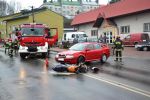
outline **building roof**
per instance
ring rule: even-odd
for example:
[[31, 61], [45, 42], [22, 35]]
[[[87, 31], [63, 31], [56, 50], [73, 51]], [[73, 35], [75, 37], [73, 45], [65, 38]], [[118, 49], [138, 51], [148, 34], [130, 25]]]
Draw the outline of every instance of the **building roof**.
[[[12, 17], [13, 18], [9, 18], [2, 21], [10, 21], [18, 19], [27, 18], [32, 14], [32, 10], [23, 10], [19, 13], [17, 14], [21, 14], [20, 15]], [[45, 7], [41, 7], [43, 8], [39, 8], [33, 9], [34, 13], [35, 15], [35, 13], [39, 13], [39, 12], [47, 10], [47, 8]], [[48, 10], [57, 14], [61, 16], [63, 16], [55, 12], [48, 9]]]
[[76, 25], [86, 23], [92, 22], [96, 20], [99, 14], [99, 9], [101, 8], [97, 8], [93, 10], [87, 12], [81, 13], [75, 16], [71, 24], [72, 25]]
[[[73, 20], [71, 25], [74, 25], [83, 24], [96, 21], [96, 19], [101, 18], [105, 18], [103, 19], [107, 18], [105, 19], [113, 18], [121, 16], [123, 16], [131, 14], [140, 12], [148, 10], [150, 10], [150, 0], [121, 0], [121, 1], [111, 4], [109, 4], [105, 6], [98, 8], [97, 11], [93, 11], [92, 13], [92, 11], [77, 15]], [[97, 18], [94, 17], [97, 15]]]

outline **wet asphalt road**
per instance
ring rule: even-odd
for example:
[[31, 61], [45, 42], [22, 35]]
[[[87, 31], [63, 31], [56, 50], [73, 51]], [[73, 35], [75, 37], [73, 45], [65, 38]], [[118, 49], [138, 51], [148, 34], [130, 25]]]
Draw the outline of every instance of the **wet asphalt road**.
[[[117, 64], [112, 61], [114, 59], [110, 58], [106, 64], [101, 65], [100, 63], [96, 62], [90, 64], [87, 66], [96, 66], [100, 68], [101, 69], [100, 73], [96, 74], [93, 74], [90, 72], [84, 75], [80, 74], [76, 75], [64, 76], [59, 76], [53, 75], [46, 71], [44, 65], [44, 59], [36, 58], [30, 58], [25, 60], [21, 60], [18, 55], [11, 58], [4, 54], [4, 52], [0, 51], [0, 100], [150, 100], [150, 96], [144, 95], [140, 93], [123, 88], [103, 81], [98, 78], [92, 78], [95, 77], [101, 77], [110, 79], [119, 82], [133, 86], [138, 87], [138, 88], [146, 91], [150, 91], [149, 80], [150, 73], [148, 72], [150, 71], [148, 65], [150, 65], [149, 59], [143, 59], [142, 61], [138, 59], [134, 58], [126, 59], [125, 57], [124, 61], [128, 61], [130, 63], [124, 63], [124, 65]], [[49, 58], [50, 67], [55, 64], [54, 55], [56, 54], [51, 54], [51, 58]], [[132, 67], [133, 65], [137, 65], [137, 67]], [[143, 70], [140, 69], [141, 65], [143, 68]], [[90, 75], [94, 75], [91, 78]], [[141, 63], [143, 61], [144, 65]], [[88, 75], [90, 76], [85, 76]]]

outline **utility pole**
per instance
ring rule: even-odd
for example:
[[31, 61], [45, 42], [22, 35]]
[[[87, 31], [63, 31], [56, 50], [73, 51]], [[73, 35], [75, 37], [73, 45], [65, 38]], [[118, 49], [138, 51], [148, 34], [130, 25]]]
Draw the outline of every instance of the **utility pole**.
[[33, 6], [31, 6], [32, 10], [32, 20], [34, 24], [35, 22], [34, 15], [34, 11]]

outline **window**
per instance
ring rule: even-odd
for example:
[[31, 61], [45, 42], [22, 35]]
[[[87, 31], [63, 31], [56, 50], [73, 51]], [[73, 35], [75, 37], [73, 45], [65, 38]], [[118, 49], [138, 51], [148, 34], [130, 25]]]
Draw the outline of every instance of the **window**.
[[121, 26], [121, 34], [131, 33], [130, 32], [130, 26]]
[[88, 44], [90, 45], [87, 45], [87, 49], [91, 50], [95, 49], [94, 48], [92, 44]]
[[91, 36], [97, 36], [98, 34], [98, 30], [91, 30]]
[[144, 23], [144, 32], [150, 32], [150, 23]]
[[23, 28], [21, 29], [22, 33], [22, 36], [43, 36], [44, 34], [44, 29], [42, 28]]
[[75, 38], [75, 34], [72, 34], [72, 38]]

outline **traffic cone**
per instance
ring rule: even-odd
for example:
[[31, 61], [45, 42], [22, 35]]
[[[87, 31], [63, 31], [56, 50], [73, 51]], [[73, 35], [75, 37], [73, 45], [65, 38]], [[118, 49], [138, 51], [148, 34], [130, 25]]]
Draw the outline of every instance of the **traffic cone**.
[[45, 61], [45, 65], [47, 70], [48, 70], [49, 64], [48, 58], [46, 58]]

